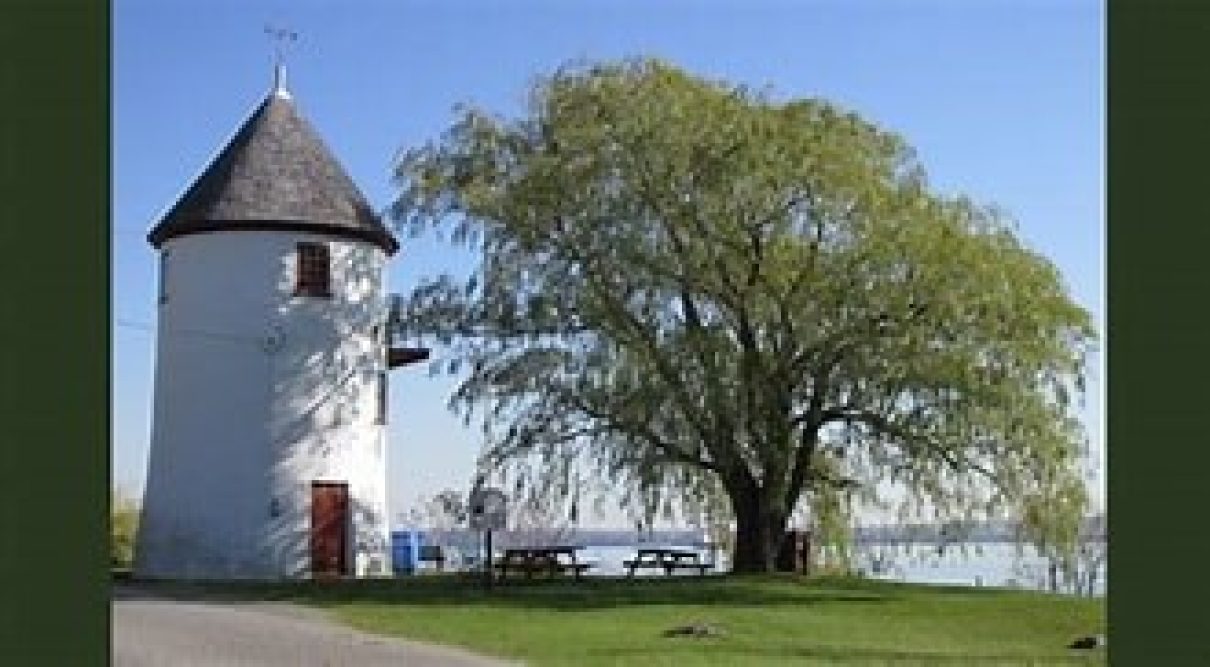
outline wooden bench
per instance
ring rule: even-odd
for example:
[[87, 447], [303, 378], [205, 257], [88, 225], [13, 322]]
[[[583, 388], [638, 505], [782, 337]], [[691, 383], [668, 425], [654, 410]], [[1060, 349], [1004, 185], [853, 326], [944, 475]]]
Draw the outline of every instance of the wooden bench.
[[419, 549], [417, 558], [418, 564], [433, 564], [438, 571], [444, 571], [445, 558], [444, 551], [440, 545], [421, 545]]

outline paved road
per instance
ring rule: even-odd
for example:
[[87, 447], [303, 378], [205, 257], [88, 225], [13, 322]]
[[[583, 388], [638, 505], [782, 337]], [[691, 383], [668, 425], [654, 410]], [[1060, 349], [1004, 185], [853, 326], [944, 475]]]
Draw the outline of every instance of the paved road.
[[454, 649], [378, 637], [355, 631], [331, 622], [320, 611], [283, 603], [186, 601], [161, 599], [127, 589], [115, 592], [113, 603], [112, 654], [114, 667], [241, 667], [246, 666], [335, 667], [351, 666], [360, 667], [496, 667], [508, 664]]

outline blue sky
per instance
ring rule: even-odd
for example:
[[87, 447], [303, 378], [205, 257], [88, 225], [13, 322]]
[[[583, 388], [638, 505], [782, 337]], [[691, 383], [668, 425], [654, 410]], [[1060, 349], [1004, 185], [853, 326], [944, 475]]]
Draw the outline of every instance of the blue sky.
[[[144, 235], [232, 134], [270, 87], [273, 46], [262, 30], [267, 22], [287, 26], [302, 35], [288, 50], [289, 85], [299, 106], [375, 206], [391, 200], [390, 167], [396, 151], [434, 138], [451, 122], [454, 105], [467, 102], [507, 115], [519, 112], [532, 79], [569, 60], [655, 55], [703, 75], [772, 88], [781, 96], [825, 96], [902, 135], [916, 148], [936, 188], [1000, 205], [1018, 220], [1024, 240], [1059, 266], [1076, 300], [1091, 311], [1104, 331], [1104, 23], [1101, 3], [1083, 0], [773, 2], [747, 1], [385, 1], [115, 0], [113, 4], [113, 481], [141, 490], [147, 460], [154, 334], [155, 256]], [[465, 488], [480, 444], [478, 434], [444, 409], [453, 384], [419, 369], [395, 370], [392, 380], [389, 485], [393, 513], [445, 487]], [[466, 258], [437, 243], [409, 240], [389, 271], [392, 291], [406, 291], [419, 277], [461, 265]], [[1084, 418], [1094, 447], [1102, 449], [1102, 373], [1098, 357]]]

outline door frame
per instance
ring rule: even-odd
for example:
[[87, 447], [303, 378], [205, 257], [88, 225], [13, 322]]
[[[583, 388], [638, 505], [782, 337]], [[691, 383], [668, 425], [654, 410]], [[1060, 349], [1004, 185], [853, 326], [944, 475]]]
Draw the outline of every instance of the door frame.
[[343, 500], [343, 511], [339, 523], [340, 554], [339, 559], [339, 572], [336, 576], [348, 576], [351, 572], [350, 566], [351, 526], [351, 506], [348, 482], [327, 480], [313, 480], [310, 484], [311, 493], [310, 498], [311, 506], [309, 528], [309, 555], [310, 572], [312, 577], [335, 576], [327, 572], [318, 572], [315, 560], [317, 535], [316, 524], [316, 507], [315, 502], [318, 492], [322, 489], [340, 489]]

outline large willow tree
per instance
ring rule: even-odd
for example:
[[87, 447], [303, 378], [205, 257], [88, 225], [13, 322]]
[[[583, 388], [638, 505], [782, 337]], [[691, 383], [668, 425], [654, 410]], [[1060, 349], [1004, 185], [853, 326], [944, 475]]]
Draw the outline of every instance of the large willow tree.
[[1069, 403], [1081, 390], [1085, 358], [1093, 336], [1089, 316], [1069, 298], [1054, 265], [1022, 245], [996, 210], [930, 191], [921, 166], [904, 140], [821, 99], [782, 100], [739, 86], [704, 80], [661, 62], [640, 60], [563, 68], [535, 85], [525, 116], [511, 120], [467, 109], [438, 141], [404, 154], [397, 167], [396, 222], [416, 234], [435, 231], [469, 247], [479, 259], [470, 277], [441, 276], [417, 287], [405, 301], [404, 331], [447, 344], [451, 370], [464, 378], [451, 405], [483, 419], [490, 436], [485, 460], [504, 469], [566, 471], [571, 460], [597, 467], [599, 478], [646, 499], [715, 493], [728, 499], [736, 524], [735, 571], [771, 570], [791, 512], [855, 489], [891, 490], [941, 511], [1019, 507], [1071, 489], [1082, 435]]

